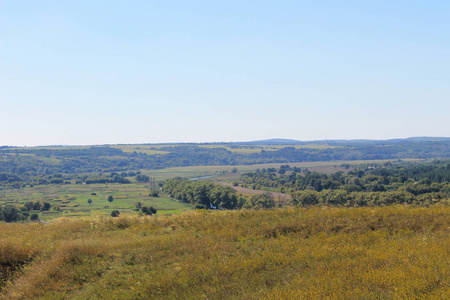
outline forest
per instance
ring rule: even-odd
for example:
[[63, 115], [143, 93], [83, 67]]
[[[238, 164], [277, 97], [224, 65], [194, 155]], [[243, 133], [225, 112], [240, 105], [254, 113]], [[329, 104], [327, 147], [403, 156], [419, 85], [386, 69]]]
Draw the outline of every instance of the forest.
[[[374, 206], [400, 204], [410, 204], [427, 206], [439, 203], [447, 203], [450, 196], [450, 160], [437, 160], [429, 163], [388, 162], [381, 165], [377, 164], [365, 164], [355, 166], [346, 173], [340, 171], [330, 174], [311, 172], [307, 169], [282, 165], [278, 170], [274, 168], [262, 169], [242, 174], [239, 180], [233, 181], [232, 185], [271, 192], [278, 192], [290, 194], [291, 198], [290, 204], [304, 206], [318, 205], [355, 207], [362, 206]], [[213, 209], [225, 208], [232, 209], [259, 207], [254, 202], [265, 195], [254, 195], [249, 198], [243, 198], [234, 194], [237, 193], [228, 187], [223, 187], [213, 182], [192, 181], [179, 179], [167, 180], [163, 187], [166, 192], [176, 199], [196, 205], [200, 208]], [[274, 201], [273, 205], [263, 206], [266, 208], [275, 207]], [[270, 198], [268, 193], [265, 198]]]
[[146, 169], [161, 169], [171, 167], [198, 166], [207, 165], [246, 165], [272, 163], [285, 163], [323, 161], [352, 160], [403, 159], [435, 159], [450, 158], [450, 141], [446, 139], [440, 140], [412, 140], [384, 141], [336, 142], [330, 141], [325, 145], [268, 145], [262, 144], [258, 145], [252, 143], [202, 144], [135, 145], [132, 151], [125, 151], [127, 147], [118, 145], [82, 147], [38, 147], [34, 148], [14, 147], [0, 147], [0, 173], [7, 173], [7, 180], [18, 181], [26, 181], [35, 176], [58, 174], [69, 174], [119, 172]]
[[275, 202], [273, 197], [270, 193], [256, 194], [247, 197], [237, 193], [233, 188], [220, 185], [216, 183], [201, 180], [195, 181], [177, 178], [165, 181], [162, 189], [172, 197], [180, 201], [186, 202], [193, 205], [196, 209], [215, 209], [217, 210], [232, 209], [251, 208], [256, 209], [267, 209], [275, 207]]

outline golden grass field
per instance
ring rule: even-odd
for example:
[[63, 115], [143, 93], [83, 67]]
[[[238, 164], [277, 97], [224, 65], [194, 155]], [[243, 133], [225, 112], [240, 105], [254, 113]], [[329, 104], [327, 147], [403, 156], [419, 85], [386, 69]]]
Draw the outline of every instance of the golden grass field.
[[122, 216], [118, 218], [102, 217], [80, 220], [61, 218], [44, 225], [40, 223], [12, 224], [0, 223], [0, 263], [3, 281], [0, 299], [7, 299], [450, 299], [450, 206], [438, 206], [424, 208], [405, 206], [367, 208], [289, 208], [264, 211], [247, 210], [237, 211], [194, 211], [179, 215], [150, 217]]

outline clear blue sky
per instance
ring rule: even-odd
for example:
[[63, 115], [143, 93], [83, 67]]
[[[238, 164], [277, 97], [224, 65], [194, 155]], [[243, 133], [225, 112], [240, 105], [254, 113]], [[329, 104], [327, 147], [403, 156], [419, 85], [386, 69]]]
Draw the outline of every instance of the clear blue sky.
[[450, 1], [387, 1], [383, 0], [357, 1], [186, 1], [68, 1], [0, 0], [0, 145], [25, 145], [240, 141], [273, 138], [289, 138], [302, 140], [356, 138], [384, 139], [417, 136], [450, 136]]

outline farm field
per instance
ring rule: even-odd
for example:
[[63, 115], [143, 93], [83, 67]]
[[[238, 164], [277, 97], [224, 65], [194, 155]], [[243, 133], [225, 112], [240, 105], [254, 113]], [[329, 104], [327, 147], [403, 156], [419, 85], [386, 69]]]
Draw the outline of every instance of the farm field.
[[[282, 165], [288, 164], [289, 166], [294, 167], [306, 168], [310, 171], [314, 171], [328, 174], [340, 171], [346, 172], [350, 169], [343, 167], [343, 165], [349, 165], [370, 164], [374, 163], [381, 164], [395, 160], [355, 160], [353, 161], [340, 161], [318, 162], [286, 163], [257, 164], [251, 165], [217, 166], [200, 166], [178, 167], [169, 168], [154, 170], [140, 170], [143, 174], [154, 177], [159, 181], [161, 181], [176, 177], [193, 178], [208, 176], [214, 176], [207, 180], [218, 181], [231, 181], [239, 176], [243, 173], [265, 168], [278, 168]], [[419, 162], [424, 160], [418, 159], [404, 159], [405, 162]], [[235, 168], [237, 169], [236, 173], [230, 173]]]
[[252, 210], [234, 211], [198, 211], [168, 216], [122, 216], [118, 218], [92, 217], [88, 219], [60, 219], [48, 224], [30, 223], [0, 224], [0, 235], [1, 299], [104, 299], [105, 295], [110, 299], [450, 299], [450, 206], [437, 206], [422, 208], [398, 205], [389, 207], [361, 208], [296, 208], [261, 211]]
[[[261, 153], [262, 150], [267, 151], [274, 151], [288, 147], [292, 147], [296, 149], [315, 149], [319, 150], [339, 148], [341, 146], [313, 145], [234, 145], [226, 143], [222, 144], [196, 144], [194, 145], [202, 148], [213, 149], [218, 148], [222, 148], [227, 150], [233, 153], [240, 154], [244, 154]], [[188, 145], [191, 146], [194, 144], [131, 144], [133, 145], [107, 145], [107, 146], [118, 149], [128, 153], [133, 152], [139, 152], [144, 153], [148, 155], [163, 155], [170, 152], [159, 150], [159, 149], [167, 147], [175, 147]], [[63, 147], [55, 149], [64, 149]]]
[[[296, 149], [314, 149], [319, 150], [339, 148], [341, 146], [313, 145], [234, 145], [225, 143], [223, 144], [148, 144], [102, 145], [98, 145], [97, 147], [107, 146], [112, 148], [119, 149], [126, 153], [139, 152], [149, 155], [162, 155], [170, 153], [159, 149], [167, 147], [190, 146], [194, 145], [203, 148], [211, 149], [222, 148], [236, 154], [244, 154], [261, 153], [262, 150], [267, 151], [274, 151], [288, 147], [292, 147]], [[38, 149], [55, 150], [68, 150], [87, 149], [91, 146], [71, 146], [59, 147], [34, 147], [31, 149], [40, 150]], [[27, 149], [19, 147], [16, 149]]]
[[[141, 202], [145, 206], [152, 206], [158, 210], [158, 214], [171, 213], [179, 213], [193, 209], [190, 205], [173, 200], [163, 195], [160, 197], [149, 197], [150, 191], [148, 185], [138, 184], [122, 184], [58, 185], [53, 184], [51, 185], [41, 185], [19, 189], [3, 190], [0, 191], [0, 204], [13, 204], [21, 205], [28, 201], [45, 201], [50, 203], [54, 209], [59, 207], [58, 211], [53, 210], [41, 212], [40, 219], [45, 221], [60, 217], [87, 217], [95, 215], [110, 215], [112, 210], [118, 210], [122, 213], [136, 213], [134, 210], [137, 202]], [[106, 198], [113, 195], [113, 202], [109, 203]], [[91, 205], [86, 201], [89, 199], [93, 199]]]
[[[149, 184], [138, 183], [131, 177], [127, 178], [134, 183], [128, 184], [52, 184], [28, 186], [20, 189], [4, 188], [0, 190], [0, 205], [11, 204], [20, 206], [29, 201], [49, 202], [52, 206], [52, 210], [40, 212], [39, 216], [41, 220], [46, 221], [61, 217], [86, 217], [100, 215], [109, 215], [112, 210], [118, 210], [122, 213], [135, 214], [136, 203], [140, 202], [145, 206], [153, 206], [158, 210], [158, 214], [171, 213], [180, 213], [191, 210], [193, 206], [169, 198], [163, 194], [159, 197], [149, 197], [150, 191]], [[243, 173], [265, 168], [279, 168], [282, 164], [241, 165], [233, 166], [205, 166], [181, 167], [152, 170], [142, 170], [142, 173], [155, 179], [158, 184], [175, 177], [190, 178], [199, 178], [229, 186], [232, 181], [238, 179]], [[350, 161], [328, 162], [293, 163], [289, 165], [324, 173], [333, 173], [339, 171], [345, 172], [352, 168], [344, 168], [343, 164], [349, 166], [364, 163], [382, 163], [390, 160], [379, 160], [375, 161]], [[262, 191], [243, 188], [234, 187], [240, 193], [247, 196], [257, 193], [262, 193]], [[278, 204], [284, 203], [291, 198], [286, 194], [275, 193], [274, 196]], [[113, 196], [114, 200], [111, 204], [106, 200], [109, 195]], [[92, 199], [92, 204], [87, 203], [87, 199]]]
[[227, 144], [222, 144], [224, 145], [218, 144], [218, 145], [215, 144], [211, 145], [200, 145], [200, 147], [211, 149], [218, 148], [223, 148], [234, 153], [241, 154], [261, 153], [262, 150], [267, 151], [274, 151], [288, 147], [292, 147], [296, 149], [317, 149], [321, 150], [338, 148], [338, 146], [316, 145], [263, 145], [239, 146], [235, 145], [231, 146]]
[[157, 150], [157, 149], [168, 146], [170, 145], [111, 145], [112, 148], [120, 149], [121, 150], [128, 153], [133, 152], [139, 152], [144, 153], [148, 155], [161, 155], [169, 153], [170, 152]]

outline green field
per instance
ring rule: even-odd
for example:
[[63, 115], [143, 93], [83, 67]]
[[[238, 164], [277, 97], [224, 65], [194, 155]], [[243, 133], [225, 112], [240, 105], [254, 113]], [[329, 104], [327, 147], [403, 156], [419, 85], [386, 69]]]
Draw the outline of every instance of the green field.
[[[158, 214], [177, 214], [187, 211], [192, 210], [192, 206], [169, 198], [163, 194], [159, 197], [150, 197], [150, 188], [149, 184], [136, 183], [133, 177], [128, 177], [134, 183], [128, 184], [73, 184], [52, 184], [28, 186], [19, 189], [7, 188], [0, 190], [0, 205], [9, 204], [20, 206], [26, 202], [45, 201], [52, 205], [52, 210], [39, 213], [41, 220], [49, 220], [61, 217], [86, 217], [100, 215], [109, 215], [112, 210], [118, 210], [123, 214], [137, 214], [135, 207], [136, 203], [140, 202], [145, 206], [153, 206], [158, 210]], [[155, 170], [141, 170], [142, 173], [155, 179], [157, 184], [174, 177], [193, 178], [210, 176], [204, 180], [220, 182], [231, 182], [239, 178], [243, 173], [265, 168], [278, 168], [284, 164], [278, 163], [276, 164], [242, 165], [232, 166], [198, 166], [170, 168]], [[348, 161], [326, 162], [290, 163], [289, 165], [324, 173], [333, 173], [339, 171], [347, 171], [352, 168], [344, 168], [342, 164], [353, 165], [375, 163], [383, 163], [390, 160], [375, 160], [371, 161]], [[106, 200], [110, 194], [115, 198], [111, 204]], [[87, 202], [88, 198], [92, 198], [92, 205]], [[238, 169], [235, 173], [231, 172], [234, 168]]]
[[[138, 184], [104, 184], [78, 185], [43, 185], [23, 188], [18, 190], [14, 189], [0, 191], [0, 204], [10, 204], [21, 205], [29, 201], [44, 201], [48, 202], [52, 205], [53, 209], [40, 213], [41, 220], [48, 220], [59, 217], [83, 217], [95, 215], [109, 215], [112, 210], [118, 210], [122, 213], [138, 213], [134, 210], [137, 202], [141, 202], [145, 206], [153, 206], [158, 210], [158, 214], [178, 214], [192, 209], [190, 205], [171, 199], [163, 195], [160, 197], [149, 197], [150, 191], [148, 185]], [[106, 200], [109, 195], [113, 196], [114, 200], [111, 204]], [[89, 198], [93, 200], [90, 205], [87, 201]], [[58, 207], [58, 210], [53, 210]]]
[[[281, 165], [287, 165], [294, 167], [306, 168], [310, 171], [314, 171], [324, 173], [332, 173], [340, 171], [349, 171], [341, 165], [351, 165], [370, 164], [374, 163], [381, 164], [394, 161], [395, 160], [355, 160], [353, 161], [340, 161], [318, 162], [286, 163], [257, 164], [253, 165], [217, 166], [201, 166], [179, 167], [168, 168], [156, 170], [140, 170], [143, 174], [154, 177], [158, 181], [163, 181], [174, 177], [193, 178], [208, 176], [212, 176], [210, 180], [220, 181], [226, 179], [230, 179], [238, 177], [243, 173], [265, 168], [274, 168], [278, 169]], [[405, 162], [419, 162], [424, 160], [416, 159], [404, 159]], [[233, 168], [237, 168], [237, 172], [233, 174], [230, 173]]]

